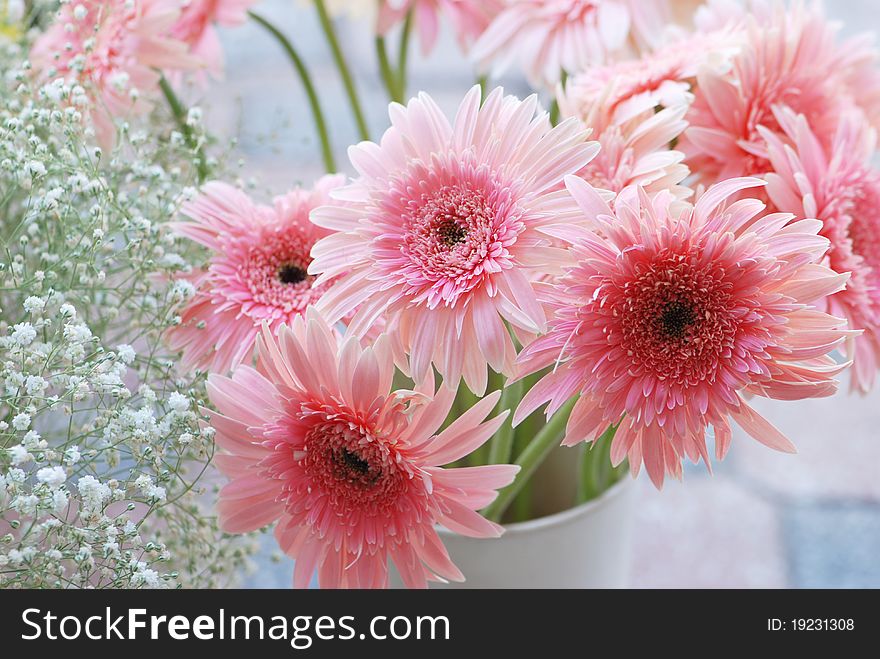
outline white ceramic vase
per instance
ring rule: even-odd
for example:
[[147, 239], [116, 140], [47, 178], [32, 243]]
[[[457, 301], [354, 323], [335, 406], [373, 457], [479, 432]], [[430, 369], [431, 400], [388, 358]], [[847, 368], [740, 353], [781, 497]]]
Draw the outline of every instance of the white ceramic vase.
[[555, 514], [524, 522], [507, 525], [504, 535], [496, 539], [481, 540], [459, 536], [443, 530], [441, 536], [453, 560], [466, 576], [465, 583], [435, 584], [431, 587], [444, 588], [619, 588], [626, 585], [630, 554], [634, 484], [627, 476], [598, 498], [581, 505]]
[[[432, 588], [619, 588], [627, 585], [636, 484], [628, 474], [599, 497], [575, 507], [568, 507], [574, 499], [577, 464], [572, 449], [560, 448], [553, 453], [534, 478], [536, 519], [505, 525], [506, 532], [498, 539], [475, 539], [462, 536], [440, 529], [440, 535], [454, 562], [467, 578], [463, 583], [431, 584]], [[400, 579], [392, 569], [392, 585], [400, 587]]]

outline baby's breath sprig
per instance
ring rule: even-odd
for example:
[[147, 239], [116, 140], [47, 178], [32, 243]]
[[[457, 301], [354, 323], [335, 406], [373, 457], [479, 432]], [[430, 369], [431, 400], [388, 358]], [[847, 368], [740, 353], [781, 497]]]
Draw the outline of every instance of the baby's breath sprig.
[[[22, 44], [0, 41], [0, 269], [0, 587], [168, 587], [225, 585], [241, 572], [250, 550], [247, 544], [223, 538], [216, 526], [207, 491], [216, 488], [211, 464], [214, 448], [210, 429], [201, 428], [199, 409], [206, 402], [203, 374], [180, 377], [162, 339], [165, 331], [179, 321], [175, 309], [193, 290], [176, 277], [191, 271], [200, 257], [164, 229], [209, 164], [172, 127], [166, 108], [158, 108], [151, 125], [121, 125], [113, 153], [96, 148], [87, 122], [89, 97], [81, 87], [60, 79], [40, 86], [32, 82]], [[206, 142], [198, 111], [186, 117], [191, 138]]]

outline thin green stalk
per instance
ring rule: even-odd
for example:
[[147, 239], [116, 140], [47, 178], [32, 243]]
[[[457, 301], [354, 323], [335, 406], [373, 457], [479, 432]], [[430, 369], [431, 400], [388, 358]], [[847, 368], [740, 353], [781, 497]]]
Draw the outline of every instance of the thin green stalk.
[[614, 482], [610, 454], [610, 448], [618, 426], [610, 426], [595, 443], [585, 446], [580, 466], [580, 475], [578, 485], [576, 503], [580, 504], [599, 496]]
[[[473, 451], [469, 457], [471, 465], [478, 466], [485, 465], [491, 463], [490, 456], [490, 448], [489, 441]], [[503, 391], [506, 378], [502, 375], [497, 373], [490, 369], [488, 375], [488, 380], [485, 396], [497, 391]], [[473, 397], [473, 400], [463, 399], [465, 405], [464, 412], [477, 402], [477, 397]], [[497, 404], [494, 413], [500, 413], [501, 409]], [[468, 390], [466, 394], [471, 394]], [[462, 385], [466, 389], [466, 385]]]
[[481, 103], [485, 102], [486, 97], [488, 93], [488, 84], [489, 82], [487, 73], [478, 77], [476, 83], [480, 86], [481, 90]]
[[500, 491], [497, 499], [483, 510], [483, 514], [487, 519], [498, 522], [517, 494], [562, 438], [567, 421], [577, 399], [573, 397], [559, 409], [529, 443], [524, 450], [517, 458], [515, 464], [519, 465], [521, 469], [514, 482]]
[[197, 158], [197, 169], [198, 181], [200, 184], [204, 182], [208, 175], [208, 169], [203, 150], [192, 130], [191, 126], [187, 122], [187, 116], [188, 112], [175, 93], [171, 85], [165, 77], [161, 76], [159, 82], [160, 88], [182, 133], [188, 144], [196, 154]]
[[361, 139], [369, 140], [369, 133], [351, 73], [346, 61], [327, 10], [324, 0], [315, 0], [315, 4], [321, 25], [327, 40], [344, 85]]
[[514, 429], [512, 425], [513, 411], [520, 400], [523, 392], [522, 380], [509, 384], [503, 389], [497, 412], [510, 411], [509, 417], [490, 440], [489, 449], [488, 464], [504, 464], [509, 462], [513, 451], [514, 437]]
[[532, 508], [534, 483], [530, 480], [526, 482], [509, 507], [506, 515], [509, 522], [519, 522], [526, 521], [531, 518], [532, 512]]
[[[555, 97], [551, 105], [550, 114], [550, 121], [553, 126], [557, 125], [559, 123], [560, 111], [557, 99]], [[564, 88], [567, 80], [567, 74], [565, 70], [561, 71], [560, 85]]]
[[[478, 402], [479, 398], [469, 390], [463, 380], [459, 385], [456, 397], [456, 407], [457, 413], [456, 418], [470, 409]], [[464, 458], [469, 466], [478, 466], [483, 463], [479, 448]]]
[[314, 84], [304, 62], [293, 46], [290, 40], [273, 25], [261, 16], [249, 10], [248, 15], [264, 28], [275, 38], [285, 51], [299, 75], [306, 93], [320, 141], [323, 161], [327, 172], [332, 173], [336, 171], [336, 167], [329, 138], [327, 127]]
[[405, 101], [407, 82], [407, 67], [409, 48], [409, 44], [412, 27], [412, 18], [413, 12], [411, 9], [405, 19], [402, 30], [399, 44], [397, 82], [396, 88], [398, 97], [394, 99], [401, 103]]
[[399, 97], [397, 85], [397, 79], [387, 55], [386, 43], [384, 37], [380, 35], [375, 38], [375, 42], [376, 52], [382, 79], [391, 101], [397, 101]]

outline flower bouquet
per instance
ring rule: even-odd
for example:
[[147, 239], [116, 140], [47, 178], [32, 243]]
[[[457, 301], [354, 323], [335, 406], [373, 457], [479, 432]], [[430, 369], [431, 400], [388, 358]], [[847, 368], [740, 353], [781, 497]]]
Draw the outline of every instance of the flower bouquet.
[[[682, 476], [684, 462], [723, 460], [739, 431], [773, 450], [795, 453], [795, 445], [751, 406], [755, 395], [781, 401], [830, 396], [846, 369], [854, 392], [869, 392], [880, 364], [880, 176], [871, 164], [880, 112], [878, 54], [867, 37], [843, 39], [818, 5], [804, 2], [712, 0], [701, 6], [681, 0], [380, 0], [307, 2], [323, 30], [360, 138], [340, 165], [310, 65], [257, 0], [0, 0], [0, 236], [0, 585], [7, 587], [192, 587], [234, 584], [247, 569], [256, 531], [271, 527], [280, 550], [294, 559], [293, 586], [362, 588], [470, 581], [484, 585], [617, 585], [621, 569], [602, 563], [565, 584], [539, 571], [538, 546], [570, 576], [597, 551], [611, 562], [626, 552], [626, 483], [643, 469], [655, 487]], [[290, 61], [314, 122], [314, 157], [327, 171], [316, 182], [264, 196], [243, 180], [235, 145], [209, 131], [197, 100], [222, 83], [223, 53], [218, 31], [253, 21]], [[411, 35], [428, 54], [449, 29], [473, 68], [475, 82], [448, 112], [426, 91], [407, 93]], [[384, 126], [368, 126], [357, 76], [338, 34], [342, 26], [375, 40], [375, 71], [390, 101]], [[521, 99], [495, 84], [502, 77], [535, 92]], [[509, 529], [522, 543], [492, 541]], [[537, 517], [543, 536], [523, 532]], [[600, 527], [572, 523], [602, 517]]]

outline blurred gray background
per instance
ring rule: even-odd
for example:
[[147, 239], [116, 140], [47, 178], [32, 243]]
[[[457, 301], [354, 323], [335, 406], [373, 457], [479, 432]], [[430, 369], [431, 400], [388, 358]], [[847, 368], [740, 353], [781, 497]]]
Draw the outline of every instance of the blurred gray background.
[[[710, 478], [703, 467], [688, 467], [683, 483], [670, 482], [659, 493], [644, 478], [640, 478], [630, 584], [635, 587], [880, 587], [880, 390], [864, 398], [848, 394], [845, 390], [831, 399], [786, 404], [758, 399], [754, 404], [798, 445], [799, 455], [780, 455], [743, 436], [736, 437], [729, 455]], [[242, 179], [253, 181], [259, 194], [277, 195], [296, 183], [309, 184], [323, 172], [310, 111], [297, 76], [276, 43], [256, 25], [221, 31], [227, 57], [225, 83], [212, 85], [193, 100], [203, 107], [215, 134], [240, 139], [235, 151], [243, 157]], [[263, 0], [254, 9], [273, 21], [291, 38], [311, 69], [319, 91], [341, 170], [350, 172], [344, 147], [358, 140], [343, 89], [315, 15], [307, 0]], [[419, 56], [417, 39], [411, 52], [409, 92], [425, 89], [450, 113], [474, 81], [471, 68], [447, 33], [430, 58]], [[374, 140], [385, 128], [387, 99], [379, 78], [369, 25], [342, 19], [336, 26], [353, 69]], [[840, 0], [826, 4], [828, 14], [843, 21], [846, 34], [876, 28], [880, 19], [877, 0]], [[273, 560], [274, 542], [267, 536], [257, 569], [247, 583], [255, 587], [288, 587], [293, 569], [288, 559]], [[501, 81], [509, 92], [524, 96], [529, 90], [517, 77]], [[389, 47], [396, 50], [396, 38], [390, 38]]]

